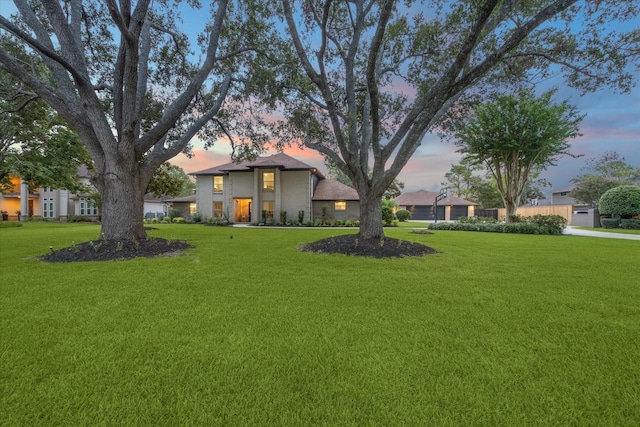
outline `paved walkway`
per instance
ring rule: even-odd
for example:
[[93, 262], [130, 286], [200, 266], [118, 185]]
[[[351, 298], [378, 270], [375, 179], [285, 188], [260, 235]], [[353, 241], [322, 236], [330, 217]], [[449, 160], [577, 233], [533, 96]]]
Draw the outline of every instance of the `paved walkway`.
[[640, 240], [640, 235], [630, 234], [625, 234], [608, 232], [604, 232], [589, 230], [580, 229], [573, 227], [569, 226], [565, 229], [563, 234], [567, 235], [582, 236], [590, 237], [611, 238], [615, 239]]

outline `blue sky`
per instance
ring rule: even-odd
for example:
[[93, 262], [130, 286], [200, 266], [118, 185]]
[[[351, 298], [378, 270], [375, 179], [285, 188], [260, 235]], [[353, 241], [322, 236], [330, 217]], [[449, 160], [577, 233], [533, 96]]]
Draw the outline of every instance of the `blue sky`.
[[[605, 151], [614, 151], [625, 157], [628, 163], [640, 168], [640, 88], [634, 87], [630, 94], [617, 94], [608, 89], [602, 89], [597, 92], [581, 96], [576, 92], [563, 86], [559, 77], [556, 83], [559, 88], [558, 99], [568, 99], [586, 116], [581, 125], [582, 136], [571, 141], [571, 153], [583, 156], [579, 158], [565, 157], [559, 160], [556, 166], [549, 167], [542, 175], [556, 188], [569, 184], [571, 180], [581, 173], [587, 159], [600, 157]], [[399, 176], [399, 180], [405, 182], [405, 191], [416, 191], [422, 189], [437, 191], [445, 179], [444, 174], [450, 169], [451, 165], [459, 162], [460, 158], [453, 143], [444, 142], [436, 135], [427, 135], [419, 148]], [[194, 143], [194, 157], [190, 159], [181, 154], [170, 161], [189, 173], [229, 161], [231, 149], [227, 143], [219, 142], [211, 149], [205, 151], [197, 140]], [[284, 151], [323, 171], [327, 170], [319, 153], [312, 150], [301, 150], [293, 148]], [[16, 11], [13, 3], [8, 0], [0, 0], [0, 14], [7, 16]]]

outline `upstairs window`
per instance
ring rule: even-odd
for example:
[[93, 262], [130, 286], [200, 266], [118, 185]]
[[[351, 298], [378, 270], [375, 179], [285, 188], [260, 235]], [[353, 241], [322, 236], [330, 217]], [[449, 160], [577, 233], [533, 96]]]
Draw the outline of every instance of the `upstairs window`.
[[216, 192], [222, 192], [223, 190], [223, 176], [214, 176], [213, 181], [213, 191]]
[[275, 173], [273, 172], [263, 172], [263, 189], [266, 190], [274, 190], [275, 188]]
[[345, 211], [346, 209], [346, 201], [335, 201], [335, 203], [334, 207], [335, 211]]

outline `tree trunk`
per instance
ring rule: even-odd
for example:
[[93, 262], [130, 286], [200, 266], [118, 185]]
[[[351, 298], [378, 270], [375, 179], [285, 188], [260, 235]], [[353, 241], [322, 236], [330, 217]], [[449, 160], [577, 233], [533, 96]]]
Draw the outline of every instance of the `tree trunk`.
[[508, 222], [512, 222], [511, 217], [516, 215], [518, 206], [517, 205], [517, 204], [510, 200], [504, 199], [503, 200], [506, 214], [505, 215], [505, 222], [510, 223]]
[[140, 185], [139, 172], [136, 164], [127, 166], [121, 163], [115, 165], [106, 172], [97, 176], [93, 181], [101, 194], [101, 237], [110, 240], [124, 241], [128, 240], [137, 241], [147, 238], [143, 223], [144, 211], [144, 191], [147, 185]]
[[366, 195], [360, 195], [360, 230], [359, 235], [365, 239], [381, 239], [384, 237], [382, 219], [382, 196], [377, 197], [373, 197]]

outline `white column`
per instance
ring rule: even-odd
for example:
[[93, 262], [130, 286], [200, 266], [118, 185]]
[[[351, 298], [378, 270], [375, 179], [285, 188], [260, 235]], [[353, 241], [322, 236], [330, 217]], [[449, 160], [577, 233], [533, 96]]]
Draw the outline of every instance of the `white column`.
[[279, 168], [276, 168], [274, 178], [275, 189], [274, 212], [274, 223], [280, 223], [281, 205], [281, 172]]
[[262, 209], [261, 201], [259, 196], [261, 189], [261, 181], [260, 179], [261, 169], [255, 167], [254, 172], [254, 189], [252, 203], [251, 219], [250, 219], [252, 223], [258, 223], [261, 221]]
[[28, 207], [29, 194], [28, 187], [28, 183], [21, 179], [20, 182], [20, 206], [21, 214], [18, 221], [27, 220], [29, 216]]

